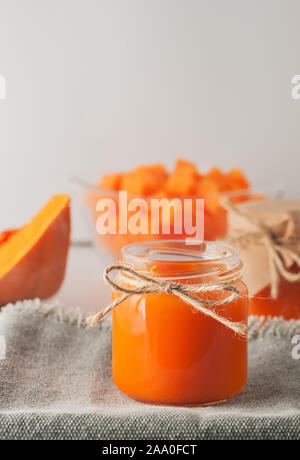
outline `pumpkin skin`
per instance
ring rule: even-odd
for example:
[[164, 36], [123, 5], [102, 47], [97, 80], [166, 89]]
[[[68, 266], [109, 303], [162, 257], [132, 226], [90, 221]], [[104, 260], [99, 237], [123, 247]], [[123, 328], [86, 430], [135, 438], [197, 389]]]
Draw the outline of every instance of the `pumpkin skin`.
[[47, 204], [33, 219], [29, 224], [10, 234], [8, 238], [0, 244], [0, 306], [20, 300], [30, 299], [38, 297], [44, 299], [55, 294], [61, 285], [64, 278], [69, 247], [71, 226], [70, 219], [70, 199], [68, 195], [56, 195]]

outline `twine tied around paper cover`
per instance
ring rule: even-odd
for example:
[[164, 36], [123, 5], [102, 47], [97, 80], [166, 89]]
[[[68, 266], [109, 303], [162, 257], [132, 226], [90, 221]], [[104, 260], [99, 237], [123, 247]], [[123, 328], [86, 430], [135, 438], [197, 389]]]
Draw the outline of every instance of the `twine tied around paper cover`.
[[[233, 285], [238, 279], [210, 284], [184, 284], [166, 281], [163, 279], [144, 275], [125, 265], [113, 265], [105, 269], [104, 276], [104, 281], [114, 289], [124, 294], [115, 300], [95, 315], [86, 319], [90, 326], [94, 326], [105, 316], [124, 301], [133, 295], [138, 295], [158, 293], [164, 293], [176, 296], [183, 301], [189, 306], [220, 323], [233, 331], [240, 336], [247, 337], [247, 324], [243, 322], [234, 322], [220, 315], [214, 311], [213, 307], [223, 306], [236, 300], [240, 295], [239, 290]], [[110, 272], [126, 273], [132, 276], [126, 281], [131, 287], [125, 287], [110, 278]], [[223, 299], [217, 300], [210, 300], [197, 297], [191, 294], [204, 293], [223, 292], [230, 294]]]
[[[290, 241], [289, 239], [285, 240], [279, 237], [256, 218], [247, 214], [231, 203], [228, 199], [224, 199], [221, 204], [227, 210], [247, 220], [251, 225], [255, 227], [255, 231], [245, 232], [233, 238], [229, 236], [224, 239], [234, 245], [235, 243], [245, 241], [261, 241], [267, 249], [270, 263], [271, 287], [271, 294], [272, 298], [276, 298], [278, 295], [279, 276], [281, 275], [285, 280], [292, 283], [300, 281], [300, 258], [298, 254], [287, 247], [286, 244]], [[284, 259], [282, 256], [283, 250], [296, 265], [299, 270], [297, 273], [289, 271], [285, 265]]]

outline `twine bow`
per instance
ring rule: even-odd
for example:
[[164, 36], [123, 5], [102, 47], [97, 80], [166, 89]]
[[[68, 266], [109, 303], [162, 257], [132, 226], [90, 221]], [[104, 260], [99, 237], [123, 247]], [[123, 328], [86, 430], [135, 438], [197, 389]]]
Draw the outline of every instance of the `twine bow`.
[[[166, 281], [160, 278], [157, 278], [142, 274], [125, 265], [114, 265], [107, 268], [104, 273], [104, 281], [114, 289], [124, 294], [115, 300], [94, 316], [89, 317], [87, 321], [90, 326], [94, 326], [97, 323], [105, 316], [124, 301], [133, 295], [137, 295], [157, 293], [164, 293], [176, 296], [193, 308], [207, 316], [212, 318], [241, 336], [247, 336], [247, 324], [243, 322], [234, 322], [216, 313], [212, 307], [222, 306], [230, 303], [236, 300], [240, 294], [238, 289], [233, 284], [238, 280], [227, 281], [211, 284], [184, 284]], [[191, 294], [204, 293], [223, 292], [230, 294], [223, 299], [217, 300], [210, 300], [197, 297]], [[111, 272], [117, 272], [121, 275], [125, 273], [131, 276], [126, 278], [126, 284], [131, 287], [126, 287], [121, 284], [114, 281], [109, 276]]]
[[[270, 264], [271, 284], [271, 296], [275, 299], [278, 295], [279, 274], [288, 282], [296, 282], [300, 281], [300, 258], [297, 253], [286, 247], [285, 244], [290, 240], [284, 240], [280, 238], [256, 218], [248, 215], [235, 206], [227, 199], [222, 201], [222, 206], [229, 211], [233, 212], [235, 214], [244, 218], [255, 227], [255, 231], [242, 234], [234, 238], [226, 238], [233, 244], [238, 241], [253, 240], [259, 240], [264, 244], [268, 251]], [[285, 265], [285, 261], [284, 254], [292, 260], [299, 270], [297, 273], [289, 271]]]

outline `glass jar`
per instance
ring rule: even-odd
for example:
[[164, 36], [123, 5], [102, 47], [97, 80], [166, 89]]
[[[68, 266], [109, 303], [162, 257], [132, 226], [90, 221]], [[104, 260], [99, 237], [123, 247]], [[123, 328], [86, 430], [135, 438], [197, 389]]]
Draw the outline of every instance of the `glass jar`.
[[[276, 298], [272, 298], [271, 286], [270, 285], [249, 298], [249, 315], [265, 316], [265, 318], [272, 317], [282, 317], [286, 320], [296, 319], [300, 319], [300, 307], [299, 303], [300, 295], [300, 282], [289, 282], [279, 275], [278, 288], [278, 292]], [[294, 271], [292, 268], [290, 271], [295, 273], [299, 271], [298, 267], [294, 267]]]
[[[200, 312], [173, 294], [165, 293], [153, 293], [149, 294], [134, 294], [117, 306], [113, 312], [113, 376], [116, 386], [123, 392], [135, 399], [151, 403], [179, 405], [206, 405], [221, 402], [240, 392], [246, 384], [247, 372], [247, 340], [216, 320]], [[201, 242], [189, 244], [184, 240], [159, 241], [136, 243], [123, 248], [121, 263], [129, 266], [139, 273], [178, 283], [203, 285], [230, 281], [240, 294], [234, 301], [213, 308], [218, 314], [234, 322], [247, 322], [248, 309], [247, 290], [246, 286], [240, 279], [241, 264], [238, 251], [227, 244], [216, 242]], [[217, 292], [193, 294], [202, 299], [221, 300], [229, 296], [222, 290]], [[130, 286], [131, 282], [130, 275], [123, 273], [119, 277], [122, 287]], [[122, 296], [120, 292], [114, 290], [113, 299]]]

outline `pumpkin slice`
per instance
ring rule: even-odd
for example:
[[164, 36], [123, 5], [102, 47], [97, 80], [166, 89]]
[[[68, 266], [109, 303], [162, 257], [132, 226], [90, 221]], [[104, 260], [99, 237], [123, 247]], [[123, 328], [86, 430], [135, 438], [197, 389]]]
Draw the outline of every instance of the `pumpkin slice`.
[[68, 195], [55, 195], [47, 204], [28, 224], [11, 234], [0, 245], [0, 306], [11, 302], [38, 297], [42, 299], [49, 297], [55, 294], [63, 281], [70, 242], [70, 199]]
[[8, 239], [18, 230], [7, 230], [0, 233], [0, 245], [7, 241], [8, 241]]

